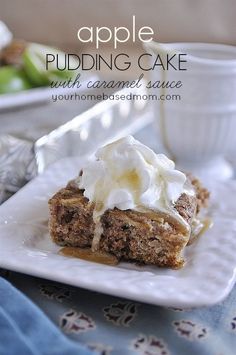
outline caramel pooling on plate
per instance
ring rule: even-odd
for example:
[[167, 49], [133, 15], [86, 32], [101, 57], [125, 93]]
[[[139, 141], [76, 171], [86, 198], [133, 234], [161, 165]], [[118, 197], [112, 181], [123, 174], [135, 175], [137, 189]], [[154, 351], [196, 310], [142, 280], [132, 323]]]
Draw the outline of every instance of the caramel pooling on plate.
[[64, 247], [60, 250], [60, 254], [62, 254], [65, 256], [69, 256], [74, 257], [93, 262], [95, 262], [108, 265], [116, 265], [118, 264], [118, 260], [115, 256], [105, 252], [99, 251], [92, 251], [91, 248], [87, 248], [69, 247]]

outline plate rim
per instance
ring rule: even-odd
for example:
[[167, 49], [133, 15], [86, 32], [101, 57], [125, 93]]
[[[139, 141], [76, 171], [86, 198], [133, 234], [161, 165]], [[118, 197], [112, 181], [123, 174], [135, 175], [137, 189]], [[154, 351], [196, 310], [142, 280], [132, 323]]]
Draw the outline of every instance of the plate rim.
[[[186, 308], [195, 307], [210, 306], [220, 302], [227, 296], [234, 286], [236, 279], [236, 263], [231, 266], [230, 278], [228, 277], [227, 285], [223, 289], [219, 288], [216, 296], [202, 299], [191, 297], [189, 301], [171, 298], [161, 298], [156, 297], [156, 293], [150, 295], [140, 292], [134, 291], [131, 289], [125, 290], [119, 287], [115, 289], [106, 284], [106, 286], [99, 284], [92, 285], [91, 282], [77, 279], [77, 283], [73, 278], [58, 275], [51, 272], [47, 273], [44, 269], [42, 270], [35, 268], [35, 267], [28, 269], [18, 260], [18, 265], [13, 262], [11, 257], [7, 262], [6, 256], [11, 256], [7, 250], [7, 248], [2, 247], [0, 253], [0, 267], [6, 268], [13, 271], [24, 273], [30, 275], [64, 283], [74, 286], [84, 288], [90, 290], [138, 301], [167, 307], [181, 307]], [[49, 186], [43, 186], [45, 191], [52, 189], [56, 191], [68, 181], [68, 176], [62, 171], [60, 171], [61, 164], [73, 165], [72, 171], [75, 173], [75, 167], [76, 163], [83, 165], [85, 159], [75, 158], [67, 158], [57, 162], [51, 166], [42, 174], [38, 176], [26, 185], [8, 200], [0, 206], [0, 214], [4, 215], [0, 223], [0, 227], [8, 227], [14, 224], [9, 221], [9, 224], [6, 224], [4, 219], [13, 205], [17, 204], [17, 200], [21, 200], [23, 196], [29, 193], [37, 187], [37, 184], [47, 181], [48, 177], [51, 176], [50, 189]], [[77, 259], [57, 255], [62, 261], [61, 257], [65, 260], [75, 260], [79, 268], [87, 265], [88, 270], [95, 268], [91, 264], [99, 269], [109, 268], [109, 266], [99, 264]], [[27, 254], [27, 248], [14, 250], [19, 259], [22, 250], [25, 257]], [[54, 182], [52, 176], [57, 172], [56, 180]], [[158, 280], [155, 280], [153, 287], [158, 285]], [[34, 260], [29, 255], [25, 258], [29, 260]], [[154, 274], [155, 278], [160, 279], [160, 275]], [[5, 239], [0, 235], [0, 241]], [[122, 270], [122, 267], [116, 267], [116, 269]], [[236, 181], [232, 181], [236, 188]], [[45, 199], [40, 202], [41, 203], [45, 203]], [[15, 212], [13, 208], [13, 217]], [[5, 252], [5, 258], [2, 258]], [[33, 258], [38, 257], [35, 254]], [[76, 168], [76, 172], [80, 169]], [[68, 175], [72, 176], [72, 172]], [[46, 258], [50, 258], [49, 254]], [[153, 281], [149, 280], [150, 284]]]

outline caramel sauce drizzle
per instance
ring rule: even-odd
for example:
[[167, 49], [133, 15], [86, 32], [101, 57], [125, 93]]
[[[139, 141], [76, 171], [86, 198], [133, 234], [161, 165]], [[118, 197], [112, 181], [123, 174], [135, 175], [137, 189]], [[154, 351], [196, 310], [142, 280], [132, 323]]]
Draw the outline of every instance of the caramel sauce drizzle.
[[[60, 249], [59, 253], [65, 256], [77, 258], [88, 261], [113, 266], [118, 265], [119, 261], [117, 257], [111, 254], [98, 250], [93, 251], [91, 248], [68, 247], [67, 247], [64, 247]], [[190, 239], [188, 243], [188, 245], [190, 245], [196, 241], [196, 239], [197, 239], [209, 229], [213, 226], [213, 222], [211, 218], [205, 218], [205, 219], [201, 221], [201, 226], [197, 232], [195, 233], [193, 232]]]
[[118, 260], [114, 255], [101, 251], [92, 251], [91, 248], [68, 247], [67, 247], [62, 247], [64, 248], [60, 249], [59, 253], [65, 256], [74, 257], [88, 261], [99, 263], [112, 266], [117, 265], [119, 261]]
[[200, 227], [198, 227], [196, 231], [193, 230], [191, 234], [191, 236], [189, 240], [188, 245], [190, 245], [192, 244], [200, 237], [209, 229], [212, 228], [213, 224], [213, 220], [209, 217], [204, 218], [206, 219], [200, 220]]

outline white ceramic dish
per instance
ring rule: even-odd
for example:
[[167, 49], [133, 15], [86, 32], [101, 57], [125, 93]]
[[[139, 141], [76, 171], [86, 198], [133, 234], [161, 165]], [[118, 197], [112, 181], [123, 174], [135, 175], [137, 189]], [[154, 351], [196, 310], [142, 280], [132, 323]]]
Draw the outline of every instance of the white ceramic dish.
[[[144, 45], [154, 55], [161, 53], [164, 59], [167, 54], [171, 55], [181, 53], [186, 54], [184, 71], [170, 70], [163, 71], [160, 65], [158, 70], [152, 70], [151, 74], [153, 82], [161, 80], [172, 82], [182, 81], [182, 86], [178, 89], [170, 89], [162, 90], [159, 94], [175, 94], [180, 96], [178, 100], [153, 100], [155, 116], [154, 120], [159, 130], [160, 139], [170, 156], [172, 156], [182, 170], [195, 172], [199, 176], [214, 178], [225, 180], [233, 176], [233, 169], [225, 159], [225, 155], [232, 150], [236, 150], [235, 130], [236, 126], [236, 47], [227, 45], [204, 43], [172, 43], [160, 44], [151, 42]], [[153, 94], [158, 93], [155, 88]]]
[[235, 197], [236, 191], [236, 182], [211, 184], [212, 200], [209, 211], [214, 221], [214, 226], [209, 230], [194, 244], [187, 248], [186, 257], [187, 261], [185, 266], [179, 270], [162, 269], [155, 267], [139, 267], [129, 263], [122, 263], [114, 267], [67, 257], [58, 254], [59, 248], [50, 241], [47, 226], [48, 213], [47, 202], [49, 197], [69, 180], [74, 177], [83, 165], [83, 161], [76, 158], [69, 158], [58, 162], [52, 166], [44, 173], [33, 180], [0, 207], [0, 266], [9, 269], [101, 292], [157, 305], [180, 307], [194, 307], [212, 305], [224, 299], [230, 291], [235, 282], [236, 254], [236, 223], [235, 219], [236, 211]]

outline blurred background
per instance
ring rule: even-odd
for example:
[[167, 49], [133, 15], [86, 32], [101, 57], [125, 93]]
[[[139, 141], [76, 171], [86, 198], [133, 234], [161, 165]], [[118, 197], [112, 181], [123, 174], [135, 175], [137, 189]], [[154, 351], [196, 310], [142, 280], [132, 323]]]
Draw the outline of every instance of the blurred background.
[[[146, 25], [152, 27], [155, 34], [154, 39], [160, 42], [200, 42], [221, 43], [235, 45], [236, 41], [235, 21], [236, 5], [236, 0], [197, 0], [121, 0], [117, 1], [105, 0], [23, 0], [0, 0], [0, 20], [4, 21], [11, 30], [16, 38], [21, 38], [26, 40], [55, 46], [67, 51], [77, 52], [88, 50], [93, 54], [95, 46], [82, 45], [77, 38], [78, 28], [85, 26], [124, 26], [132, 30], [132, 15], [136, 16], [137, 27]], [[125, 48], [126, 52], [135, 55], [142, 50], [140, 40], [135, 43], [129, 43]], [[132, 78], [137, 68], [121, 73]], [[111, 53], [112, 48], [106, 43], [103, 47], [103, 53]], [[113, 75], [122, 74], [118, 72]]]
[[[159, 42], [194, 42], [217, 43], [236, 45], [235, 17], [236, 13], [236, 0], [230, 0], [122, 0], [116, 1], [104, 0], [0, 0], [0, 21], [4, 22], [13, 34], [14, 39], [24, 39], [27, 43], [34, 42], [60, 48], [66, 52], [75, 53], [92, 53], [97, 52], [94, 44], [82, 44], [77, 37], [77, 32], [80, 27], [105, 26], [110, 28], [123, 26], [132, 31], [132, 16], [136, 15], [136, 27], [149, 26], [153, 28], [155, 34], [154, 39]], [[14, 98], [5, 97], [6, 105], [1, 106], [4, 94], [0, 99], [0, 134], [8, 134], [19, 139], [27, 140], [30, 144], [29, 149], [34, 148], [34, 142], [60, 125], [70, 120], [94, 104], [94, 102], [65, 101], [54, 103], [49, 101], [42, 105], [36, 104], [35, 95], [31, 105], [20, 105], [16, 107]], [[137, 67], [132, 66], [130, 70], [124, 72], [120, 71], [106, 71], [97, 73], [101, 77], [107, 75], [116, 80], [117, 74], [121, 77], [137, 78]], [[131, 56], [135, 57], [143, 50], [139, 40], [135, 44], [130, 41], [123, 49], [121, 44], [117, 50], [120, 53], [122, 49]], [[0, 192], [2, 183], [5, 187], [6, 166], [0, 161]], [[99, 53], [105, 56], [113, 51], [112, 43], [102, 45]], [[0, 141], [0, 160], [5, 148], [5, 156], [11, 145], [16, 146], [14, 139], [7, 149]], [[153, 133], [153, 147], [156, 143], [156, 135], [151, 131], [147, 134], [150, 146], [150, 133]], [[30, 103], [26, 89], [25, 102]], [[12, 174], [15, 180], [15, 169]], [[230, 159], [235, 156], [234, 151]], [[0, 90], [2, 84], [0, 79]]]
[[121, 0], [117, 1], [105, 0], [27, 0], [0, 0], [0, 17], [8, 26], [12, 30], [16, 37], [32, 41], [59, 46], [67, 50], [76, 50], [79, 46], [76, 35], [78, 27], [87, 26], [125, 26], [131, 29], [131, 25], [132, 15], [136, 15], [137, 25], [143, 26], [145, 25], [150, 26], [154, 29], [157, 41], [169, 42], [182, 41], [186, 42], [191, 41], [236, 44], [235, 18], [236, 12], [236, 1], [234, 0], [153, 0]]

